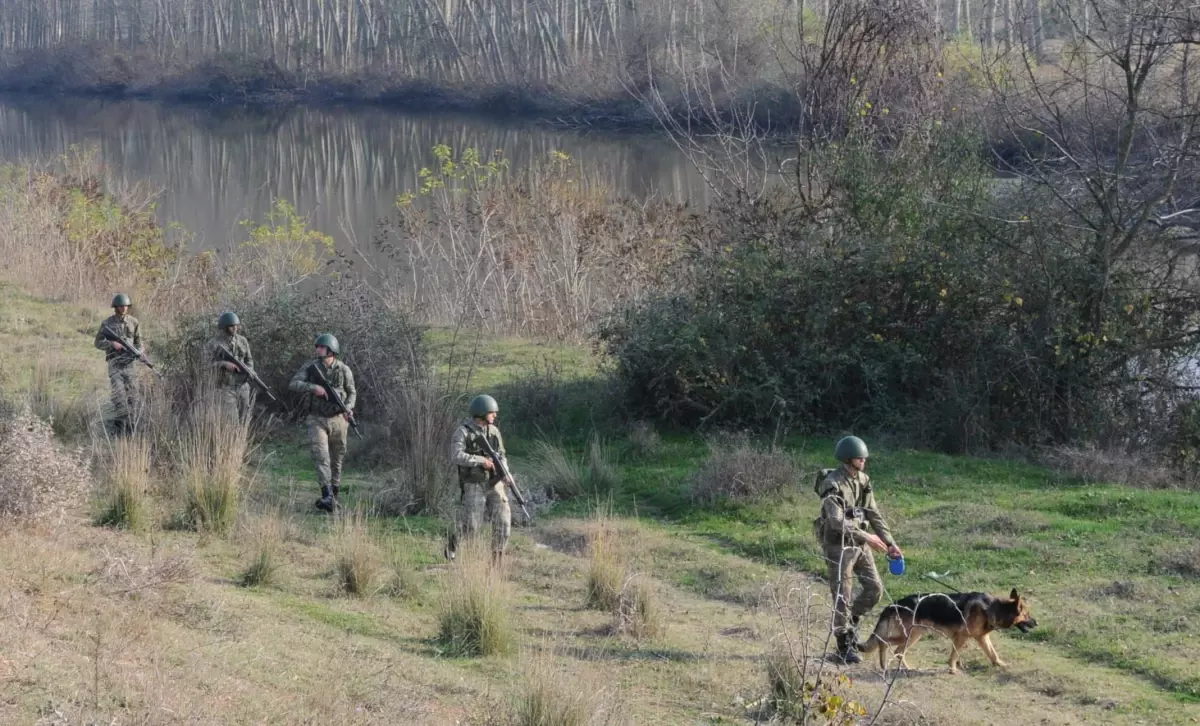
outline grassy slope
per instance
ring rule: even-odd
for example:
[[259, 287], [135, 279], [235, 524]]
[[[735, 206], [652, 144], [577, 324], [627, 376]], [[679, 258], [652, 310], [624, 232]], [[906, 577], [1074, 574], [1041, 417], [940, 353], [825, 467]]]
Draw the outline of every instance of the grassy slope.
[[[802, 475], [795, 495], [782, 502], [708, 510], [693, 509], [686, 498], [685, 480], [705, 454], [701, 441], [672, 439], [653, 462], [626, 457], [619, 510], [641, 513], [618, 524], [635, 569], [656, 578], [670, 613], [670, 627], [661, 641], [643, 645], [602, 635], [607, 616], [583, 610], [583, 530], [589, 525], [568, 507], [535, 529], [517, 532], [512, 560], [522, 654], [510, 659], [457, 660], [441, 657], [432, 638], [445, 567], [439, 561], [441, 523], [422, 519], [377, 524], [379, 542], [417, 568], [417, 594], [361, 600], [336, 596], [327, 519], [311, 515], [312, 477], [302, 445], [291, 441], [261, 451], [254, 510], [282, 512], [286, 531], [280, 582], [254, 591], [232, 584], [251, 556], [251, 537], [242, 531], [225, 540], [172, 531], [133, 536], [91, 527], [81, 519], [0, 535], [0, 620], [0, 723], [112, 721], [150, 723], [487, 723], [512, 692], [529, 658], [545, 658], [580, 689], [608, 688], [636, 723], [748, 723], [742, 703], [763, 695], [761, 657], [782, 630], [795, 628], [763, 600], [764, 582], [788, 584], [796, 602], [822, 593], [793, 572], [818, 569], [808, 527], [816, 504]], [[909, 657], [925, 676], [899, 680], [893, 694], [907, 704], [887, 712], [893, 723], [1193, 723], [1199, 716], [1196, 678], [1185, 657], [1200, 607], [1196, 580], [1160, 572], [1190, 550], [1200, 524], [1200, 505], [1192, 495], [1079, 485], [1025, 465], [883, 450], [873, 464], [880, 495], [909, 558], [911, 577], [887, 579], [890, 598], [935, 586], [916, 573], [949, 570], [957, 586], [998, 591], [1014, 586], [1031, 593], [1042, 627], [1034, 637], [1000, 636], [997, 647], [1013, 667], [999, 674], [971, 649], [964, 678], [941, 676], [945, 642], [929, 638]], [[42, 303], [3, 287], [0, 343], [29, 355], [54, 348], [67, 394], [103, 389], [103, 363], [90, 345], [90, 328], [103, 312]], [[508, 340], [492, 349], [476, 381], [500, 383], [542, 352], [565, 367], [593, 364], [585, 355]], [[884, 688], [877, 674], [858, 668], [854, 693], [868, 703]], [[0, 380], [12, 396], [34, 379], [21, 366], [7, 366]], [[791, 441], [814, 467], [823, 463], [828, 441]], [[370, 474], [348, 472], [369, 485]], [[524, 444], [512, 441], [515, 459]]]

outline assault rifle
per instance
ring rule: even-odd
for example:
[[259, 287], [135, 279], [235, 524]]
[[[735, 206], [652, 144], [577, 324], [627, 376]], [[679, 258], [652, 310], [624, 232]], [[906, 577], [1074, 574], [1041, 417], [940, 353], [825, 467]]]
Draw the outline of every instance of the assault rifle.
[[362, 438], [361, 432], [352, 412], [346, 406], [341, 397], [328, 381], [315, 361], [309, 366], [309, 370], [314, 374], [317, 379], [317, 383], [325, 389], [329, 400], [337, 406], [341, 413], [345, 414], [351, 427], [358, 436]]
[[218, 344], [216, 350], [222, 360], [233, 363], [236, 366], [273, 402], [277, 402], [277, 398], [257, 373], [234, 354], [228, 347], [223, 344]]
[[101, 329], [101, 333], [107, 341], [119, 343], [124, 349], [118, 353], [124, 353], [126, 357], [134, 357], [145, 365], [162, 379], [162, 373], [158, 371], [148, 357], [129, 340], [107, 326], [102, 324]]
[[527, 502], [508, 469], [503, 459], [492, 447], [489, 441], [485, 435], [480, 437], [486, 453], [493, 463], [496, 476], [488, 483], [493, 485], [497, 481], [503, 479], [513, 494], [514, 498], [520, 507], [527, 521], [532, 520], [526, 506]]

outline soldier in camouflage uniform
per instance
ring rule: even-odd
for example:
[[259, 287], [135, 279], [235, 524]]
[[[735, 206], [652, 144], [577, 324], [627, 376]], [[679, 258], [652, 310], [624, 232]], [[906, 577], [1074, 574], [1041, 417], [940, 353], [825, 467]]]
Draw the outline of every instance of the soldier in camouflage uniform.
[[495, 423], [499, 408], [496, 400], [488, 395], [478, 395], [469, 404], [470, 418], [464, 420], [455, 427], [451, 443], [451, 461], [457, 468], [462, 498], [445, 553], [446, 558], [454, 560], [460, 538], [474, 536], [481, 528], [485, 517], [489, 515], [492, 522], [492, 562], [496, 565], [502, 564], [511, 529], [511, 512], [506, 490], [507, 482], [496, 474], [496, 468], [482, 443], [485, 436], [493, 451], [499, 455], [507, 468], [507, 459], [502, 437]]
[[[331, 513], [337, 507], [342, 467], [348, 436], [349, 423], [356, 400], [356, 388], [353, 375], [348, 366], [336, 358], [341, 350], [337, 340], [332, 334], [321, 334], [315, 341], [316, 358], [304, 364], [293, 377], [289, 385], [290, 390], [311, 395], [311, 406], [307, 421], [309, 442], [321, 489], [321, 497], [316, 503], [317, 508]], [[336, 391], [350, 414], [341, 413], [326, 389], [319, 382], [313, 368], [319, 368], [325, 379]]]
[[131, 432], [137, 400], [134, 369], [138, 358], [118, 342], [108, 340], [103, 333], [105, 328], [126, 339], [139, 349], [143, 348], [138, 320], [128, 313], [132, 301], [127, 294], [119, 293], [112, 298], [113, 315], [103, 321], [94, 341], [95, 348], [105, 351], [113, 408], [112, 427], [116, 433]]
[[222, 347], [253, 370], [252, 350], [247, 340], [240, 332], [240, 320], [235, 312], [225, 312], [219, 317], [218, 324], [219, 333], [205, 344], [204, 358], [216, 371], [217, 393], [223, 409], [228, 415], [243, 423], [247, 421], [251, 408], [251, 389], [248, 376], [238, 365], [228, 360], [222, 351]]
[[[821, 513], [814, 526], [828, 566], [828, 577], [834, 604], [833, 628], [837, 639], [838, 657], [845, 663], [850, 664], [862, 662], [857, 649], [857, 629], [862, 616], [878, 602], [882, 593], [882, 585], [871, 550], [886, 552], [889, 557], [897, 558], [902, 556], [876, 503], [868, 475], [864, 471], [869, 453], [865, 444], [859, 437], [850, 436], [837, 441], [834, 455], [843, 465], [829, 472], [817, 485], [817, 492], [822, 500]], [[859, 579], [860, 590], [856, 598], [851, 599], [854, 575]], [[874, 530], [873, 534], [866, 530], [868, 524]]]

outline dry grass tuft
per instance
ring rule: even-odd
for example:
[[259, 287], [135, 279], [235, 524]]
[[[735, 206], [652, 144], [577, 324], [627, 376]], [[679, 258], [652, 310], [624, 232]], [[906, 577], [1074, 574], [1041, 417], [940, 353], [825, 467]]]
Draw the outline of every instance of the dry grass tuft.
[[619, 595], [613, 629], [615, 633], [632, 636], [637, 639], [656, 639], [665, 632], [665, 617], [657, 592], [650, 580], [640, 576], [635, 576], [627, 580]]
[[243, 494], [249, 483], [245, 462], [249, 449], [249, 426], [230, 417], [210, 398], [204, 398], [194, 407], [193, 416], [183, 430], [178, 448], [177, 461], [186, 501], [186, 516], [189, 523], [198, 530], [225, 534], [236, 523]]
[[588, 539], [589, 562], [586, 586], [586, 605], [591, 608], [603, 611], [613, 612], [617, 609], [621, 591], [625, 578], [625, 567], [617, 542], [617, 538], [613, 522], [604, 508], [598, 508]]
[[1200, 544], [1193, 543], [1189, 546], [1177, 548], [1166, 549], [1159, 553], [1155, 560], [1155, 568], [1162, 573], [1179, 576], [1190, 579], [1200, 579]]
[[26, 404], [16, 412], [0, 411], [0, 519], [29, 520], [57, 516], [84, 499], [93, 484], [86, 459], [81, 451], [67, 451], [56, 442], [50, 424], [33, 414], [30, 405]]
[[1132, 453], [1100, 449], [1094, 446], [1054, 446], [1041, 451], [1036, 458], [1038, 462], [1054, 470], [1090, 483], [1103, 483], [1154, 489], [1172, 487], [1188, 483], [1183, 468], [1172, 469], [1162, 465], [1160, 461], [1144, 459]]
[[640, 420], [631, 425], [628, 435], [630, 448], [634, 456], [640, 459], [650, 459], [658, 455], [662, 449], [662, 438], [652, 424]]
[[472, 542], [464, 548], [460, 548], [457, 562], [451, 569], [446, 589], [442, 596], [438, 639], [447, 654], [456, 657], [503, 655], [512, 652], [516, 644], [516, 633], [511, 617], [513, 596], [501, 570], [490, 566], [490, 552], [480, 543]]
[[383, 574], [382, 555], [370, 531], [366, 514], [360, 511], [344, 512], [336, 517], [333, 527], [331, 548], [335, 555], [335, 571], [339, 590], [346, 594], [361, 597], [370, 597], [383, 588]]
[[736, 436], [727, 441], [710, 443], [710, 455], [701, 468], [692, 478], [690, 485], [692, 501], [704, 504], [711, 504], [719, 501], [752, 499], [781, 492], [794, 484], [797, 467], [796, 462], [790, 454], [774, 448], [756, 445], [748, 437]]
[[150, 441], [141, 436], [109, 440], [110, 445], [102, 458], [103, 483], [102, 508], [96, 519], [96, 524], [136, 531], [143, 531], [149, 523], [151, 512], [149, 493], [152, 481]]
[[538, 657], [525, 667], [520, 689], [512, 698], [507, 723], [511, 726], [614, 726], [627, 723], [621, 705], [614, 700], [610, 690], [596, 687], [595, 683], [572, 677], [557, 669], [549, 658]]
[[269, 585], [275, 582], [280, 565], [279, 552], [283, 543], [286, 526], [277, 511], [265, 513], [255, 521], [250, 531], [249, 542], [254, 556], [238, 578], [239, 584], [245, 587], [257, 587]]
[[575, 460], [562, 447], [544, 439], [535, 442], [532, 459], [537, 480], [543, 485], [550, 496], [555, 499], [569, 499], [584, 495], [599, 496], [612, 493], [620, 484], [620, 475], [612, 449], [598, 435], [593, 434], [586, 453], [582, 460]]

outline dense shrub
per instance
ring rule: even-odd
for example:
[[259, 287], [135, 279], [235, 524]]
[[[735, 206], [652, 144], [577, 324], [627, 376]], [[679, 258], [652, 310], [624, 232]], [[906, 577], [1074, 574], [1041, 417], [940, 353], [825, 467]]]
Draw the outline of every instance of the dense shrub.
[[[303, 402], [288, 394], [288, 384], [298, 368], [313, 356], [313, 343], [318, 333], [333, 332], [341, 346], [341, 359], [352, 368], [358, 391], [356, 411], [368, 416], [382, 416], [394, 386], [424, 372], [425, 364], [420, 329], [405, 312], [394, 310], [365, 288], [326, 284], [310, 292], [284, 290], [272, 296], [256, 297], [228, 304], [239, 315], [253, 351], [256, 371], [280, 399], [293, 408]], [[191, 369], [206, 340], [215, 334], [217, 312], [182, 317], [174, 335], [156, 349], [171, 368], [185, 371]]]
[[1054, 214], [1055, 198], [1026, 186], [1005, 197], [968, 145], [951, 138], [881, 150], [861, 138], [827, 152], [826, 207], [800, 225], [793, 211], [806, 198], [796, 190], [735, 210], [738, 218], [714, 229], [725, 237], [701, 240], [690, 268], [692, 285], [685, 293], [652, 296], [624, 309], [604, 326], [600, 336], [614, 356], [627, 403], [636, 413], [679, 423], [770, 425], [780, 420], [809, 429], [887, 428], [903, 432], [917, 442], [956, 451], [1008, 442], [1025, 444], [1125, 437], [1122, 444], [1139, 443], [1153, 423], [1155, 384], [1171, 381], [1196, 341], [1179, 333], [1178, 323], [1196, 312], [1198, 297], [1170, 264], [1170, 251], [1151, 234], [1136, 238], [1139, 254], [1105, 265], [1088, 238], [1072, 239], [1065, 228], [990, 221]]

